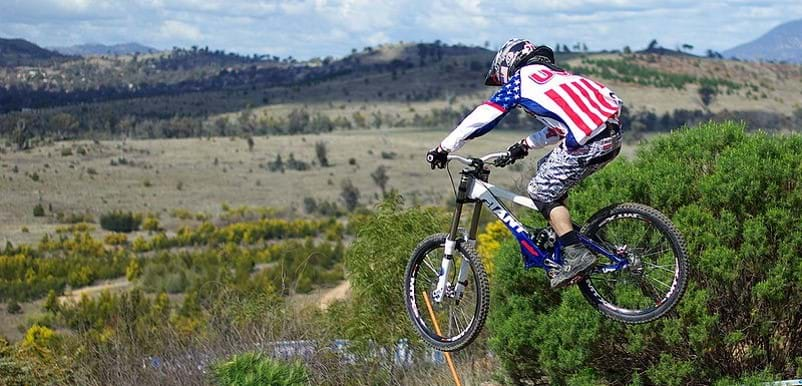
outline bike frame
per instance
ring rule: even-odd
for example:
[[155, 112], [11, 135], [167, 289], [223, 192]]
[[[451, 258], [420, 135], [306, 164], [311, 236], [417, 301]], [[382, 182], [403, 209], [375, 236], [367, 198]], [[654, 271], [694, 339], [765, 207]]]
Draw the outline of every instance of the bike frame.
[[[449, 156], [450, 160], [455, 159], [474, 167], [462, 170], [460, 182], [456, 195], [456, 206], [449, 233], [445, 243], [445, 251], [438, 279], [438, 284], [432, 295], [436, 302], [440, 302], [445, 294], [447, 287], [447, 279], [453, 264], [453, 254], [460, 236], [459, 226], [464, 204], [474, 203], [473, 212], [467, 236], [462, 239], [470, 245], [475, 245], [477, 231], [482, 206], [486, 206], [508, 229], [515, 237], [519, 244], [525, 268], [539, 267], [547, 271], [563, 266], [560, 241], [556, 241], [552, 252], [545, 251], [535, 243], [530, 233], [522, 224], [503, 204], [499, 199], [506, 199], [514, 204], [538, 211], [538, 208], [531, 198], [513, 193], [488, 183], [489, 170], [482, 161], [502, 156], [506, 153], [497, 153], [486, 156], [481, 159], [469, 159], [457, 156]], [[584, 235], [579, 234], [580, 241], [591, 250], [610, 259], [611, 264], [597, 266], [593, 271], [605, 273], [621, 270], [627, 266], [628, 260], [605, 248]], [[454, 288], [455, 295], [461, 296], [467, 283], [470, 266], [466, 258], [461, 265]]]

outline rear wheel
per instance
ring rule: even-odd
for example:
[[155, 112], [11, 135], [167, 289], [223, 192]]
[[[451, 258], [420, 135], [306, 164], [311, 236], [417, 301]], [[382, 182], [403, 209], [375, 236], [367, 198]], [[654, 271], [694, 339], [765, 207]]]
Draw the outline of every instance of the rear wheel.
[[[425, 342], [440, 351], [457, 351], [469, 345], [481, 331], [488, 313], [489, 301], [489, 287], [486, 273], [475, 251], [464, 242], [458, 242], [454, 255], [454, 264], [449, 273], [446, 290], [441, 302], [434, 302], [433, 292], [436, 288], [447, 234], [438, 234], [429, 237], [420, 243], [413, 252], [405, 272], [405, 297], [406, 307], [414, 328], [418, 332]], [[458, 274], [464, 264], [469, 270], [461, 297], [455, 290]]]
[[617, 204], [599, 211], [583, 228], [583, 233], [609, 251], [628, 261], [626, 268], [612, 272], [604, 272], [604, 265], [610, 266], [613, 262], [602, 257], [594, 270], [579, 283], [580, 290], [589, 302], [603, 314], [611, 319], [630, 324], [646, 323], [658, 319], [674, 308], [682, 296], [687, 286], [688, 264], [685, 243], [681, 235], [667, 217], [655, 209], [639, 204]]

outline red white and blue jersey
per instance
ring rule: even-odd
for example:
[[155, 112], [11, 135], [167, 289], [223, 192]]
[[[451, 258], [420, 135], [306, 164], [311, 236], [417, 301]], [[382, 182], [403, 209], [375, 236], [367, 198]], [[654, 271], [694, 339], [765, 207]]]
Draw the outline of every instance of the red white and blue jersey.
[[450, 152], [457, 150], [468, 140], [482, 135], [492, 130], [507, 113], [516, 107], [520, 107], [543, 123], [546, 127], [525, 139], [531, 148], [543, 147], [566, 138], [566, 144], [571, 148], [582, 146], [605, 128], [608, 121], [617, 122], [623, 103], [609, 88], [592, 80], [560, 70], [555, 70], [540, 64], [531, 64], [523, 67], [500, 89], [487, 101], [475, 109], [440, 143], [441, 148]]

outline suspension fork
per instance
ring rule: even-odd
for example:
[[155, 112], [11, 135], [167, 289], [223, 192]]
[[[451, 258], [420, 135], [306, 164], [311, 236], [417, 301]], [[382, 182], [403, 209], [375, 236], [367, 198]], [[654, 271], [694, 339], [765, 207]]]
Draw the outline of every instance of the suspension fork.
[[[470, 273], [470, 263], [467, 258], [463, 258], [457, 278], [455, 286], [455, 295], [458, 300], [461, 299], [468, 282], [468, 277]], [[474, 248], [476, 243], [476, 237], [478, 225], [482, 207], [481, 203], [477, 201], [474, 205], [468, 236], [466, 242], [470, 248]]]
[[454, 263], [453, 258], [459, 236], [459, 226], [463, 205], [458, 198], [449, 233], [445, 241], [444, 249], [444, 253], [438, 278], [438, 284], [432, 295], [434, 301], [437, 303], [441, 302], [448, 288], [448, 278], [453, 267]]
[[470, 262], [464, 257], [455, 283], [449, 283], [448, 278], [453, 267], [454, 263], [454, 254], [458, 242], [467, 242], [471, 246], [475, 245], [476, 236], [481, 209], [481, 204], [478, 202], [474, 202], [474, 211], [472, 217], [467, 240], [460, 240], [459, 227], [463, 207], [465, 203], [470, 202], [467, 193], [469, 186], [473, 181], [473, 177], [463, 174], [458, 190], [456, 200], [456, 206], [449, 233], [444, 246], [445, 251], [444, 256], [441, 262], [441, 268], [438, 280], [438, 284], [433, 294], [434, 302], [441, 302], [447, 291], [449, 284], [453, 285], [454, 293], [457, 299], [460, 299], [467, 283], [467, 278], [470, 272]]

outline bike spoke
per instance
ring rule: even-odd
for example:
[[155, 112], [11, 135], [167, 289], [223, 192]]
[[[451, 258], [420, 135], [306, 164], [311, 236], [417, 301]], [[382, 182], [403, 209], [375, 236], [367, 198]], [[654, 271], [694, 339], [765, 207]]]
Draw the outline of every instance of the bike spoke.
[[641, 281], [640, 286], [641, 292], [646, 296], [652, 299], [655, 303], [655, 304], [660, 301], [662, 297], [654, 288], [654, 287], [643, 281]]
[[455, 313], [452, 309], [451, 315], [451, 319], [453, 319], [454, 323], [454, 324], [457, 328], [456, 333], [452, 333], [452, 335], [456, 335], [462, 332], [464, 330], [463, 329], [460, 325], [456, 312]]
[[670, 290], [671, 286], [656, 279], [650, 276], [646, 275], [645, 277], [650, 280], [652, 281], [660, 284], [666, 288]]
[[468, 325], [469, 327], [472, 320], [472, 318], [469, 319], [463, 310], [460, 310], [460, 313], [462, 316], [463, 321], [467, 329]]
[[661, 255], [671, 250], [669, 249], [671, 248], [665, 248], [658, 251], [652, 252], [651, 252], [647, 254], [638, 255], [638, 257], [643, 258], [644, 258], [656, 255]]
[[647, 262], [641, 262], [644, 264], [649, 266], [650, 268], [654, 269], [658, 269], [669, 273], [674, 274], [674, 270], [672, 269], [667, 268], [667, 266], [662, 265], [658, 265]]
[[423, 261], [425, 264], [432, 272], [435, 276], [438, 276], [438, 272], [428, 260], [428, 254], [424, 259]]

